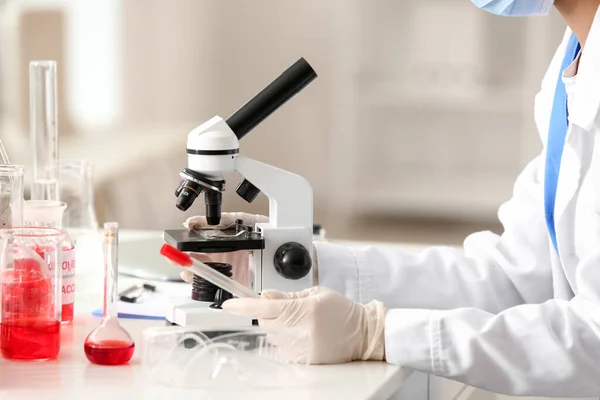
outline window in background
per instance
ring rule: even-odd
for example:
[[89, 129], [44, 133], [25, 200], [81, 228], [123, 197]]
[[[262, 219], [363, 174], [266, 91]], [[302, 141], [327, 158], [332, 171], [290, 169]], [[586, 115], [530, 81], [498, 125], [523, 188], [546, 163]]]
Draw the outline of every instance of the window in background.
[[121, 111], [120, 76], [121, 51], [119, 34], [120, 30], [121, 0], [84, 1], [72, 0], [22, 0], [8, 2], [3, 18], [2, 50], [3, 54], [2, 66], [3, 98], [8, 107], [6, 118], [17, 123], [18, 129], [28, 134], [28, 64], [30, 60], [52, 59], [58, 62], [59, 128], [62, 135], [68, 135], [74, 132], [89, 134], [111, 127], [119, 120]]
[[496, 221], [497, 207], [510, 197], [515, 178], [523, 167], [540, 150], [529, 145], [525, 137], [539, 138], [532, 123], [534, 94], [565, 28], [553, 18], [537, 19], [518, 19], [500, 18], [480, 11], [469, 2], [446, 2], [434, 0], [407, 2], [388, 0], [365, 2], [353, 1], [340, 2], [336, 15], [336, 79], [334, 108], [336, 115], [334, 126], [332, 162], [336, 170], [332, 180], [337, 196], [332, 203], [332, 210], [339, 212], [338, 221], [353, 216], [449, 218], [476, 221]]

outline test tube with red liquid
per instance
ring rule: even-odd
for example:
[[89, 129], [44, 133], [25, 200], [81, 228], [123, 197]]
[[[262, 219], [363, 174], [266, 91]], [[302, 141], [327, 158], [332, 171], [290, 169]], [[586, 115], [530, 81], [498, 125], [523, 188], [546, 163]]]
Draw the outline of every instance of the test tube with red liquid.
[[65, 234], [59, 229], [31, 227], [16, 227], [16, 228], [0, 230], [0, 244], [2, 264], [0, 266], [0, 289], [2, 294], [0, 305], [0, 351], [5, 358], [14, 360], [35, 361], [53, 359], [58, 356], [60, 349], [61, 300], [61, 273], [58, 267], [60, 247]]
[[117, 287], [118, 279], [118, 223], [112, 222], [104, 224], [105, 245], [104, 250], [105, 271], [104, 290], [103, 317], [100, 325], [89, 334], [84, 343], [84, 351], [89, 361], [95, 364], [106, 365], [120, 365], [128, 363], [134, 354], [134, 341], [126, 330], [118, 322], [118, 291]]

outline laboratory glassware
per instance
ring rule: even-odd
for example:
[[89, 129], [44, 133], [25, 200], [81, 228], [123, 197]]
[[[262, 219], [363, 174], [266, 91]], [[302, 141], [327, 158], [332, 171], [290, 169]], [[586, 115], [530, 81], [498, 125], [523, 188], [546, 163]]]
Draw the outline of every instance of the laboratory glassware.
[[221, 390], [240, 385], [257, 388], [281, 388], [300, 387], [307, 384], [309, 377], [306, 373], [307, 358], [295, 351], [308, 348], [310, 336], [305, 330], [291, 329], [271, 330], [260, 327], [221, 328], [217, 327], [207, 330], [191, 327], [170, 326], [148, 328], [142, 332], [141, 357], [142, 370], [153, 381], [167, 386]]
[[[68, 323], [72, 322], [74, 315], [75, 285], [75, 277], [76, 255], [74, 242], [68, 232], [64, 230], [65, 236], [61, 249], [60, 257], [62, 305], [62, 323]], [[68, 208], [66, 203], [58, 201], [42, 200], [29, 200], [25, 202], [23, 213], [24, 226], [39, 227], [62, 228], [63, 212]]]
[[0, 165], [0, 228], [10, 228], [14, 226], [23, 226], [23, 210], [24, 190], [23, 185], [24, 171], [24, 167], [20, 165]]
[[104, 224], [105, 238], [105, 268], [104, 291], [103, 316], [100, 326], [94, 329], [87, 337], [84, 344], [84, 349], [86, 356], [90, 362], [102, 365], [120, 365], [128, 363], [133, 356], [135, 344], [129, 333], [118, 322], [118, 302], [119, 298], [117, 286], [118, 280], [118, 223], [110, 222]]
[[29, 65], [30, 107], [30, 130], [33, 161], [33, 179], [31, 189], [31, 200], [59, 200], [58, 179], [58, 137], [57, 122], [56, 61], [31, 61]]
[[47, 227], [61, 229], [62, 227], [62, 220], [67, 204], [61, 201], [43, 200], [27, 200], [24, 202], [23, 215], [24, 226], [28, 226]]
[[93, 166], [85, 160], [72, 160], [74, 161], [61, 160], [59, 163], [59, 179], [60, 199], [68, 204], [68, 207], [64, 214], [63, 221], [63, 226], [68, 230], [76, 237], [83, 232], [90, 231], [95, 231], [99, 228], [94, 206], [93, 177]]
[[200, 277], [237, 297], [244, 298], [261, 298], [258, 294], [251, 289], [232, 279], [226, 276], [217, 270], [206, 264], [194, 259], [188, 254], [184, 253], [168, 244], [163, 244], [160, 250], [160, 254], [177, 264], [185, 268], [189, 268], [194, 274]]
[[60, 229], [33, 227], [16, 227], [11, 229], [0, 229], [1, 258], [0, 271], [1, 304], [0, 319], [0, 348], [3, 356], [8, 359], [29, 361], [53, 359], [60, 353], [61, 302], [60, 268], [58, 268], [60, 246], [64, 238], [64, 234]]
[[7, 154], [6, 149], [1, 139], [0, 141], [0, 158], [2, 159], [2, 163], [6, 165], [11, 164]]

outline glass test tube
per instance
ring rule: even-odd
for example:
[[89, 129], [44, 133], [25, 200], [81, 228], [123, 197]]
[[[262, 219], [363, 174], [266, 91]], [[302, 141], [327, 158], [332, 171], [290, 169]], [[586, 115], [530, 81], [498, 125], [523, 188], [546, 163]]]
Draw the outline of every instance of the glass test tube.
[[11, 164], [7, 154], [6, 149], [1, 139], [0, 142], [0, 157], [2, 161], [3, 164]]
[[58, 184], [58, 141], [57, 118], [56, 61], [32, 61], [29, 65], [30, 107], [30, 129], [33, 160], [33, 178], [31, 190], [31, 200], [47, 200], [58, 201], [59, 197]]
[[20, 165], [0, 165], [0, 228], [7, 228], [23, 226], [23, 213], [24, 191], [23, 185], [24, 167]]

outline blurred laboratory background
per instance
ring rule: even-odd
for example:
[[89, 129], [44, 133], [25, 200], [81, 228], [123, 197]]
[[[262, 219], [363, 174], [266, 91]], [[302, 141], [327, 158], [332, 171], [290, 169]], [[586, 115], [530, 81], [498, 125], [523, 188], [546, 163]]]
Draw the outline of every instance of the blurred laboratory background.
[[[179, 227], [186, 217], [203, 212], [203, 202], [197, 202], [186, 214], [176, 209], [174, 191], [179, 181], [178, 173], [186, 164], [186, 138], [190, 130], [216, 114], [226, 118], [301, 56], [307, 58], [320, 77], [241, 141], [242, 154], [303, 175], [313, 184], [315, 222], [322, 224], [331, 238], [459, 244], [468, 233], [486, 228], [500, 233], [496, 208], [510, 197], [517, 173], [542, 149], [533, 119], [533, 101], [541, 80], [565, 29], [559, 18], [513, 19], [494, 17], [476, 9], [469, 0], [282, 0], [222, 1], [207, 0], [10, 0], [2, 2], [0, 62], [2, 137], [12, 162], [30, 164], [28, 61], [50, 59], [58, 61], [60, 159], [88, 159], [94, 166], [94, 205], [98, 221], [118, 220], [123, 228], [160, 229]], [[264, 195], [248, 205], [234, 193], [240, 177], [230, 177], [223, 210], [268, 213]]]

